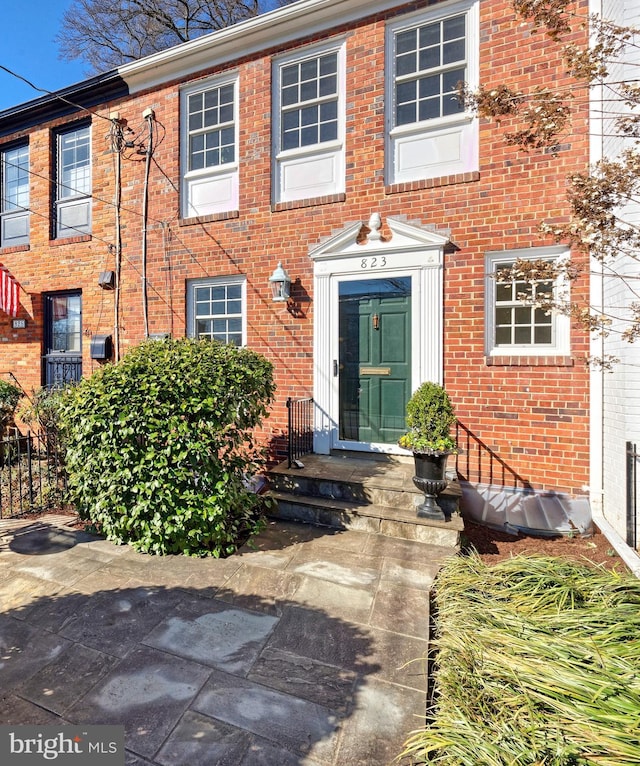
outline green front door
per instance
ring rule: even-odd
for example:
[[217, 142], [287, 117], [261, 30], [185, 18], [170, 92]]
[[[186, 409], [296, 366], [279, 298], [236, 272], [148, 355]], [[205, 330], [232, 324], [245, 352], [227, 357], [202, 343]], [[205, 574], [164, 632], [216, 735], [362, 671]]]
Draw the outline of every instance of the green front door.
[[349, 281], [339, 283], [339, 437], [341, 441], [394, 444], [405, 429], [405, 408], [411, 393], [411, 279], [407, 277], [384, 278]]

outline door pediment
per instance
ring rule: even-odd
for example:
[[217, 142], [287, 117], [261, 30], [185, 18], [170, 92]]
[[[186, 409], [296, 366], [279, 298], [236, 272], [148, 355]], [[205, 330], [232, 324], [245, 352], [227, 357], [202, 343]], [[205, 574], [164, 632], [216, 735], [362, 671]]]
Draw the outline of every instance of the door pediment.
[[[430, 250], [441, 251], [450, 241], [450, 233], [446, 230], [439, 230], [434, 227], [389, 217], [385, 220], [391, 232], [391, 237], [383, 239], [378, 231], [380, 224], [375, 223], [374, 214], [367, 225], [360, 222], [347, 225], [343, 230], [329, 237], [309, 251], [309, 257], [315, 262], [370, 255], [378, 251], [388, 254]], [[370, 232], [364, 238], [362, 235], [363, 227]]]

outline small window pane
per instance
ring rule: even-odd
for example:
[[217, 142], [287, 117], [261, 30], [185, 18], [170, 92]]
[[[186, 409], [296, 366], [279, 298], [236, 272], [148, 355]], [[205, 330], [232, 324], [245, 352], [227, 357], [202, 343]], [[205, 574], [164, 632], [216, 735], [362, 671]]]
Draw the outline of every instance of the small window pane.
[[440, 54], [440, 47], [433, 47], [435, 48], [430, 48], [420, 51], [419, 60], [419, 70], [425, 70], [437, 67], [441, 65]]
[[510, 325], [512, 322], [512, 308], [502, 308], [498, 307], [500, 308], [496, 308], [496, 324], [501, 325]]
[[512, 291], [512, 283], [498, 283], [496, 287], [496, 299], [498, 302], [509, 301], [513, 300]]
[[465, 40], [459, 40], [447, 43], [443, 46], [443, 65], [465, 60]]
[[396, 35], [396, 54], [401, 54], [417, 50], [416, 34], [417, 30], [413, 29], [413, 30], [404, 31]]
[[550, 324], [546, 326], [539, 326], [535, 328], [535, 333], [534, 342], [537, 344], [551, 344], [552, 340], [552, 328]]
[[531, 342], [531, 330], [530, 326], [516, 326], [514, 330], [514, 341], [516, 345], [529, 345]]
[[466, 33], [465, 24], [465, 15], [454, 17], [443, 21], [443, 38], [445, 41], [465, 37]]
[[398, 125], [410, 124], [416, 121], [416, 104], [406, 104], [404, 105], [398, 105], [396, 112], [396, 121]]
[[417, 70], [417, 62], [415, 53], [412, 53], [396, 56], [396, 72], [397, 76], [404, 76], [415, 73]]
[[321, 124], [320, 129], [320, 142], [332, 141], [337, 139], [337, 123], [333, 122], [329, 122]]
[[496, 328], [496, 345], [511, 345], [511, 328], [508, 326], [500, 326]]

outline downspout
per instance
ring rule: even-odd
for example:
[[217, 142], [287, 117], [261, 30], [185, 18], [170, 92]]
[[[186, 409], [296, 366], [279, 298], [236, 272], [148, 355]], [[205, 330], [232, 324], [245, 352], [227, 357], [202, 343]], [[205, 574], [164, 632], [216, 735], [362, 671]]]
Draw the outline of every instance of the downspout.
[[148, 212], [148, 199], [150, 168], [153, 151], [153, 127], [154, 113], [153, 109], [149, 108], [143, 112], [143, 117], [147, 121], [148, 129], [148, 137], [145, 162], [145, 169], [143, 194], [142, 225], [142, 261], [141, 265], [142, 275], [142, 297], [144, 332], [145, 339], [149, 338], [148, 296], [147, 279], [147, 234]]
[[[591, 365], [590, 380], [590, 461], [589, 494], [592, 511], [600, 517], [604, 511], [604, 408], [605, 366], [601, 365]], [[603, 105], [603, 85], [590, 91], [591, 100], [589, 113], [590, 135], [590, 164], [595, 164], [604, 156], [604, 124], [605, 116], [598, 108], [598, 104]], [[604, 310], [604, 280], [602, 264], [594, 258], [590, 256], [590, 268], [591, 274], [590, 297], [591, 303], [601, 314]], [[590, 356], [604, 360], [605, 348], [604, 336], [590, 339]], [[602, 0], [589, 0], [590, 14], [602, 15]]]
[[114, 359], [116, 363], [120, 360], [120, 334], [119, 330], [120, 304], [120, 293], [121, 259], [122, 251], [121, 244], [121, 170], [122, 158], [119, 144], [117, 148], [115, 191], [115, 205], [116, 231], [115, 254], [115, 284], [114, 307]]

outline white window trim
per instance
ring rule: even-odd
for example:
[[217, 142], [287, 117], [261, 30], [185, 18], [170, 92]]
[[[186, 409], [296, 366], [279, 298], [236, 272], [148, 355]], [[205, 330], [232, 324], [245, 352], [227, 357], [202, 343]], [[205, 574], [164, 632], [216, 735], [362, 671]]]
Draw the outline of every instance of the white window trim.
[[[272, 97], [272, 175], [273, 200], [275, 203], [345, 192], [345, 123], [346, 101], [346, 41], [340, 38], [302, 49], [274, 59], [272, 63], [273, 88]], [[293, 149], [281, 150], [281, 119], [282, 111], [280, 99], [281, 72], [284, 67], [309, 58], [314, 58], [333, 52], [337, 53], [338, 136], [336, 140]], [[288, 162], [294, 163], [322, 157], [333, 158], [336, 170], [335, 182], [330, 189], [309, 187], [303, 194], [287, 192], [283, 186], [283, 169]]]
[[[28, 245], [30, 238], [29, 224], [30, 214], [30, 188], [27, 188], [27, 206], [19, 206], [9, 209], [4, 209], [5, 201], [0, 204], [0, 247]], [[26, 148], [27, 158], [26, 169], [28, 182], [30, 171], [30, 146], [28, 142], [19, 142], [19, 143], [3, 147], [0, 151], [0, 192], [5, 195], [7, 182], [6, 177], [7, 170], [6, 161], [7, 154], [13, 151]], [[8, 233], [7, 229], [16, 223], [24, 223], [27, 231], [23, 234]]]
[[[228, 72], [223, 75], [196, 81], [180, 89], [180, 161], [181, 183], [181, 204], [182, 216], [186, 218], [209, 214], [199, 212], [191, 207], [189, 196], [189, 187], [192, 182], [205, 181], [209, 179], [229, 179], [233, 187], [232, 198], [225, 203], [214, 205], [215, 209], [209, 212], [229, 212], [238, 209], [239, 171], [239, 76], [237, 72]], [[226, 85], [232, 85], [234, 89], [234, 128], [235, 162], [218, 166], [196, 170], [187, 170], [189, 162], [188, 97], [193, 94], [202, 92], [214, 88], [219, 88]]]
[[186, 302], [187, 328], [187, 336], [191, 338], [197, 337], [195, 330], [195, 289], [201, 287], [239, 285], [241, 286], [242, 313], [241, 319], [242, 327], [242, 338], [240, 347], [246, 346], [247, 342], [247, 283], [246, 276], [242, 275], [236, 275], [232, 276], [225, 276], [191, 279], [187, 280], [186, 285], [187, 298]]
[[[87, 235], [92, 234], [92, 209], [93, 187], [94, 158], [93, 151], [93, 132], [91, 124], [82, 123], [62, 128], [55, 133], [55, 149], [56, 153], [55, 170], [55, 238], [59, 239], [67, 237]], [[88, 131], [89, 151], [88, 169], [89, 173], [89, 191], [81, 191], [71, 188], [62, 181], [62, 141], [63, 137], [86, 129]], [[74, 212], [79, 212], [83, 218], [74, 219]], [[63, 187], [68, 192], [63, 196], [59, 193]]]
[[[470, 111], [399, 126], [395, 126], [395, 35], [403, 30], [439, 21], [450, 16], [465, 14], [467, 19], [467, 41], [466, 82], [473, 89], [479, 84], [479, 0], [458, 0], [441, 3], [435, 8], [410, 14], [388, 24], [386, 28], [385, 53], [386, 65], [385, 101], [386, 184], [407, 182], [477, 170], [479, 166], [479, 149], [478, 118]], [[456, 129], [464, 132], [465, 148], [461, 163], [434, 163], [428, 168], [408, 175], [398, 172], [396, 158], [399, 140], [423, 136], [445, 136]]]
[[[487, 252], [485, 256], [485, 347], [487, 356], [513, 357], [528, 356], [546, 357], [551, 356], [568, 356], [570, 352], [570, 317], [558, 312], [553, 312], [552, 331], [553, 342], [549, 344], [511, 345], [495, 345], [495, 316], [496, 280], [494, 276], [498, 264], [513, 262], [519, 259], [528, 260], [545, 260], [558, 262], [569, 258], [569, 249], [563, 246], [549, 246], [551, 247], [528, 248]], [[558, 277], [554, 286], [555, 298], [566, 302], [569, 296], [569, 286], [566, 278]]]

